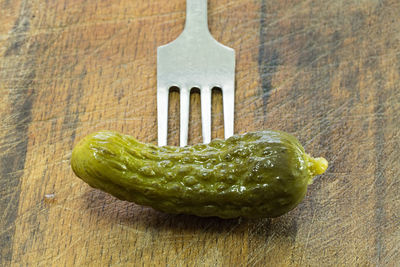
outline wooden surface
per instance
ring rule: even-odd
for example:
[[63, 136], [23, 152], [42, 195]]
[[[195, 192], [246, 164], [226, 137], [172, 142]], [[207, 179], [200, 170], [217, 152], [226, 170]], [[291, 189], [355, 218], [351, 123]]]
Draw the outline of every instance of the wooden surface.
[[[133, 135], [141, 141], [156, 143], [156, 48], [175, 39], [183, 28], [185, 13], [185, 0], [154, 1], [142, 0], [71, 0], [55, 1], [25, 0], [0, 0], [0, 266], [151, 266], [399, 266], [400, 254], [400, 2], [396, 0], [290, 0], [209, 0], [209, 22], [211, 31], [217, 40], [235, 49], [237, 57], [235, 124], [235, 133], [272, 128], [296, 134], [310, 154], [326, 157], [331, 162], [327, 173], [317, 178], [310, 187], [305, 199], [295, 210], [279, 218], [258, 220], [226, 220], [162, 214], [151, 209], [120, 201], [106, 194], [91, 188], [73, 175], [69, 163], [73, 145], [87, 134], [100, 129], [110, 129]], [[201, 140], [199, 93], [191, 95], [192, 104], [189, 142], [193, 144]], [[178, 144], [178, 93], [171, 94], [170, 144]], [[223, 137], [221, 95], [213, 95], [213, 137]]]

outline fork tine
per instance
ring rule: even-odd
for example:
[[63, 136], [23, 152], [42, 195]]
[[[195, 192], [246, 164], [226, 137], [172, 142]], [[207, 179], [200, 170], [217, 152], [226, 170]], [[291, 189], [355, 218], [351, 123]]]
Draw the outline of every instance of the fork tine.
[[225, 139], [226, 139], [233, 135], [234, 131], [234, 86], [232, 85], [227, 85], [229, 86], [225, 86], [222, 88], [223, 98], [223, 104], [224, 124], [224, 131]]
[[203, 143], [208, 144], [211, 140], [211, 91], [209, 87], [202, 87], [201, 90], [201, 111], [202, 127]]
[[187, 145], [188, 135], [189, 115], [190, 90], [187, 88], [183, 87], [181, 88], [180, 89], [180, 146], [183, 147]]
[[157, 101], [158, 123], [158, 144], [159, 146], [163, 146], [167, 145], [168, 120], [168, 103], [169, 91], [167, 87], [165, 87], [159, 86], [157, 92]]

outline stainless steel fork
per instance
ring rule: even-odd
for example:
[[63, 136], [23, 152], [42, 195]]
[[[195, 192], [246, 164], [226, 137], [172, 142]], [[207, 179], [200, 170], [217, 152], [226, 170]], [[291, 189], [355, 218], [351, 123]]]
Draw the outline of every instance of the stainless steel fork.
[[166, 45], [158, 47], [157, 56], [157, 101], [158, 123], [158, 145], [163, 146], [167, 144], [168, 110], [168, 101], [169, 89], [172, 87], [178, 87], [180, 92], [180, 146], [186, 146], [188, 135], [190, 90], [195, 87], [200, 89], [201, 97], [201, 109], [203, 142], [208, 144], [211, 140], [211, 92], [212, 88], [217, 87], [221, 88], [223, 96], [224, 130], [224, 135], [226, 139], [233, 134], [234, 129], [235, 51], [219, 43], [213, 38], [208, 29], [207, 12], [207, 0], [186, 0], [186, 21], [184, 30], [178, 38], [172, 42]]

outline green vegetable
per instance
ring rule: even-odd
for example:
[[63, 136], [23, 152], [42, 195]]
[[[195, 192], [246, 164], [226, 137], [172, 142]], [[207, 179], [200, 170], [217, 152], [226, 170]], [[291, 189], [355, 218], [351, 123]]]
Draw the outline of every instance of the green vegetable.
[[322, 174], [327, 168], [327, 161], [323, 158], [313, 158], [306, 154], [303, 148], [296, 138], [284, 132], [264, 131], [232, 136], [226, 140], [215, 140], [210, 143], [183, 147], [166, 146], [162, 147], [139, 142], [130, 136], [108, 131], [102, 131], [87, 136], [73, 150], [71, 162], [74, 173], [91, 186], [107, 192], [121, 199], [152, 207], [163, 212], [192, 214], [200, 216], [217, 216], [223, 218], [245, 217], [250, 218], [277, 217], [293, 209], [304, 197], [308, 186], [315, 175]]

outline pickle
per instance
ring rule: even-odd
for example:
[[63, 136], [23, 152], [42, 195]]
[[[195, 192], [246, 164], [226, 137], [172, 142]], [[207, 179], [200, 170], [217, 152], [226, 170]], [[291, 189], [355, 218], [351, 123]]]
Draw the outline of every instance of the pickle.
[[324, 173], [328, 165], [324, 158], [314, 158], [308, 155], [295, 137], [287, 133], [276, 131], [262, 131], [233, 136], [225, 140], [216, 139], [210, 143], [184, 147], [166, 146], [161, 147], [140, 142], [131, 136], [109, 131], [100, 131], [87, 136], [77, 144], [72, 153], [71, 163], [74, 173], [91, 186], [107, 192], [120, 199], [151, 207], [162, 212], [177, 214], [190, 214], [204, 217], [213, 216], [224, 218], [234, 218], [238, 217], [253, 218], [276, 217], [284, 214], [296, 207], [306, 194], [307, 188], [314, 176]]

